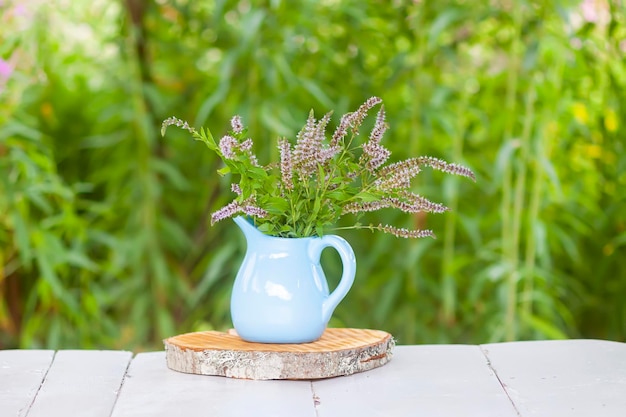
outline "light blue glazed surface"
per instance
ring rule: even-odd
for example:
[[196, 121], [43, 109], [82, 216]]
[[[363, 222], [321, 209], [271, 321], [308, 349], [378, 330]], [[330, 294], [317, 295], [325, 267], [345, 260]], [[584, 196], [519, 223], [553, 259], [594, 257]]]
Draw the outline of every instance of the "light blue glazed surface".
[[[234, 327], [241, 338], [248, 341], [267, 343], [303, 343], [315, 341], [321, 337], [334, 310], [350, 289], [354, 280], [356, 265], [354, 254], [349, 244], [342, 238], [334, 235], [306, 238], [285, 238], [273, 237], [262, 234], [245, 217], [238, 217], [234, 220], [246, 237], [247, 251], [235, 280], [231, 301], [231, 315]], [[321, 251], [327, 247], [334, 247], [339, 254], [343, 264], [343, 274], [337, 287], [330, 295], [327, 282], [320, 263]]]

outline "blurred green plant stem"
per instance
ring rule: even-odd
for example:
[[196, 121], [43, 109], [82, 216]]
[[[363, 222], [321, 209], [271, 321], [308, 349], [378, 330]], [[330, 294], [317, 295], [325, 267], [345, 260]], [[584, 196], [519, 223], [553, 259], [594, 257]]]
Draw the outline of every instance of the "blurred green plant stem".
[[[359, 230], [341, 233], [356, 249], [358, 268], [354, 289], [337, 309], [331, 325], [382, 329], [393, 333], [400, 343], [477, 343], [509, 340], [578, 337], [626, 340], [626, 173], [624, 92], [626, 88], [626, 11], [621, 3], [608, 1], [488, 2], [356, 1], [253, 1], [6, 1], [0, 9], [0, 347], [94, 347], [144, 349], [160, 348], [162, 338], [188, 331], [229, 328], [229, 293], [243, 254], [244, 240], [228, 221], [209, 227], [209, 214], [226, 204], [230, 182], [215, 175], [221, 164], [178, 131], [166, 140], [158, 136], [159, 122], [172, 114], [197, 126], [225, 127], [233, 113], [242, 115], [262, 163], [278, 162], [277, 137], [294, 138], [308, 112], [344, 114], [374, 94], [383, 97], [391, 128], [384, 137], [393, 162], [415, 155], [430, 155], [469, 166], [477, 173], [477, 186], [460, 187], [458, 179], [427, 171], [415, 190], [454, 209], [444, 216], [386, 213], [375, 221], [411, 228], [440, 230], [439, 239], [410, 241]], [[340, 276], [340, 264], [333, 253], [323, 254], [328, 278]]]

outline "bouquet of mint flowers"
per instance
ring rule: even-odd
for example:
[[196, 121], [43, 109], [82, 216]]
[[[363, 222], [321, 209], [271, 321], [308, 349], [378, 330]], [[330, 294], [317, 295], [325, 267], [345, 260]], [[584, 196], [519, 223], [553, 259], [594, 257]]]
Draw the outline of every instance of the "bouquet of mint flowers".
[[406, 238], [434, 237], [432, 230], [409, 230], [388, 225], [361, 224], [357, 221], [363, 213], [389, 208], [398, 209], [406, 213], [430, 212], [439, 213], [449, 210], [446, 206], [433, 202], [411, 191], [411, 180], [425, 167], [470, 178], [475, 181], [474, 173], [468, 168], [432, 157], [415, 157], [386, 165], [391, 152], [380, 144], [387, 127], [383, 105], [378, 111], [374, 126], [367, 140], [358, 144], [359, 128], [370, 110], [383, 102], [379, 97], [371, 97], [354, 112], [343, 115], [332, 136], [327, 137], [326, 131], [332, 112], [317, 121], [311, 111], [306, 124], [298, 134], [294, 144], [285, 138], [279, 139], [280, 164], [261, 165], [252, 151], [253, 141], [247, 137], [239, 115], [232, 118], [230, 133], [216, 142], [208, 129], [202, 128], [198, 131], [182, 120], [172, 117], [163, 122], [161, 132], [163, 136], [168, 126], [175, 125], [191, 132], [194, 139], [201, 141], [222, 160], [225, 166], [217, 172], [221, 175], [231, 174], [233, 181], [231, 189], [236, 196], [232, 202], [213, 213], [211, 217], [211, 224], [238, 215], [244, 215], [253, 219], [258, 230], [268, 235], [284, 237], [298, 237], [321, 236], [335, 225], [342, 216], [355, 215], [355, 225], [348, 228], [376, 230]]

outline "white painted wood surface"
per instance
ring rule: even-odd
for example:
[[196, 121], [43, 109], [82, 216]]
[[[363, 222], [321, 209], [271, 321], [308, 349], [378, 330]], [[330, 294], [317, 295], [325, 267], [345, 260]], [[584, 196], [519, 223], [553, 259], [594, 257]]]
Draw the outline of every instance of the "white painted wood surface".
[[319, 417], [346, 416], [420, 416], [437, 417], [444, 416], [517, 417], [515, 410], [495, 375], [487, 365], [487, 360], [478, 346], [450, 345], [425, 345], [423, 346], [396, 346], [393, 359], [383, 367], [348, 378], [338, 378], [315, 382], [313, 386], [316, 394], [319, 398]]
[[566, 341], [547, 341], [517, 342], [483, 345], [482, 347], [521, 415], [537, 417], [626, 417], [626, 344], [622, 343], [593, 340], [568, 340]]
[[115, 409], [112, 417], [122, 417], [225, 416], [256, 416], [315, 417], [311, 389], [311, 381], [262, 381], [242, 380], [213, 376], [185, 374], [170, 370], [166, 366], [164, 352], [138, 354], [131, 364]]
[[72, 416], [89, 417], [110, 416], [118, 395], [124, 375], [132, 357], [132, 352], [118, 351], [65, 350], [57, 352], [50, 368], [27, 417], [67, 417]]
[[318, 417], [347, 416], [512, 417], [626, 417], [626, 344], [591, 340], [569, 340], [502, 343], [477, 346], [445, 345], [397, 346], [392, 361], [382, 367], [361, 374], [316, 381], [254, 381], [178, 373], [167, 368], [164, 352], [140, 353], [132, 359], [129, 352], [103, 351], [0, 351], [0, 417], [45, 417], [216, 416], [273, 416]]
[[55, 352], [51, 350], [6, 350], [0, 352], [0, 416], [26, 416], [44, 379], [52, 362]]

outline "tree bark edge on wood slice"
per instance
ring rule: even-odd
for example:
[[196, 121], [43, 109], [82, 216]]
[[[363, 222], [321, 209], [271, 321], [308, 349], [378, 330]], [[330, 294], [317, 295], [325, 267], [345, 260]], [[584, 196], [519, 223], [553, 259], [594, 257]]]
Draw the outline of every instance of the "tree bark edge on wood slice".
[[244, 341], [235, 334], [212, 331], [189, 333], [172, 337], [164, 340], [167, 366], [173, 370], [186, 373], [221, 376], [234, 378], [263, 380], [272, 379], [300, 379], [309, 380], [348, 375], [369, 370], [386, 364], [392, 358], [395, 341], [389, 333], [380, 330], [360, 329], [344, 329], [328, 328], [318, 341], [301, 344], [274, 344], [252, 343]]

